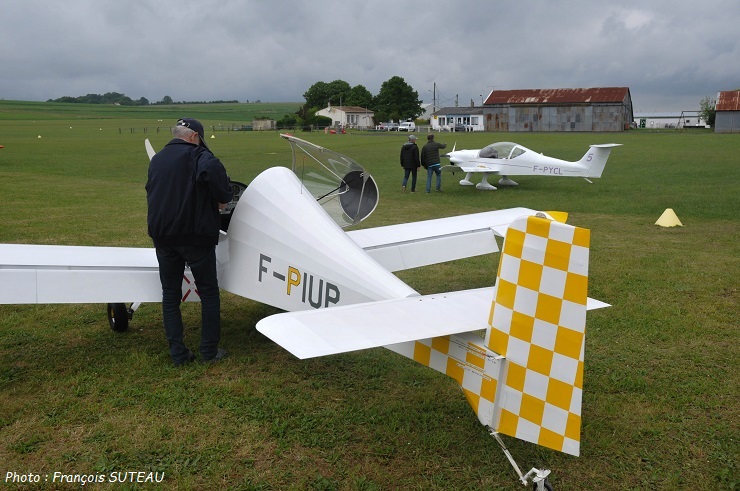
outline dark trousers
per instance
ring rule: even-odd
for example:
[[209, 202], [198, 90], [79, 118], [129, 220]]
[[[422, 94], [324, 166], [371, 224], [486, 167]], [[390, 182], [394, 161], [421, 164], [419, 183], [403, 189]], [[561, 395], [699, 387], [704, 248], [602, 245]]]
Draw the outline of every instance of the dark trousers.
[[163, 322], [172, 360], [177, 363], [187, 359], [189, 351], [185, 344], [180, 306], [182, 298], [182, 283], [186, 264], [190, 267], [201, 301], [201, 339], [199, 351], [204, 360], [212, 359], [216, 355], [220, 338], [220, 296], [216, 266], [215, 246], [198, 247], [184, 246], [157, 248], [156, 253], [159, 264], [159, 273], [163, 291], [162, 302]]
[[402, 181], [402, 186], [406, 187], [410, 174], [412, 177], [411, 191], [415, 191], [417, 180], [417, 168], [412, 169], [404, 168], [404, 177]]

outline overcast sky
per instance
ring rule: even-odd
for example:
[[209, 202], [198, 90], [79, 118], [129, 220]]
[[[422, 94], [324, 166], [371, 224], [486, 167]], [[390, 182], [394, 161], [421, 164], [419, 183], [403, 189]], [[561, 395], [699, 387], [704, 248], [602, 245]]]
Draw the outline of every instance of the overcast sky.
[[431, 104], [435, 82], [439, 106], [479, 105], [492, 89], [630, 87], [635, 112], [695, 110], [704, 96], [715, 98], [718, 91], [740, 89], [740, 0], [514, 0], [510, 1], [478, 0], [314, 0], [308, 1], [286, 0], [68, 0], [57, 2], [42, 0], [0, 0], [0, 99], [41, 101], [67, 96], [121, 92], [135, 100], [144, 97], [155, 103], [167, 95], [176, 101], [231, 100], [273, 102], [304, 102], [303, 93], [317, 81], [345, 80], [352, 86], [363, 85], [375, 96], [384, 81], [399, 75], [419, 93], [420, 99]]

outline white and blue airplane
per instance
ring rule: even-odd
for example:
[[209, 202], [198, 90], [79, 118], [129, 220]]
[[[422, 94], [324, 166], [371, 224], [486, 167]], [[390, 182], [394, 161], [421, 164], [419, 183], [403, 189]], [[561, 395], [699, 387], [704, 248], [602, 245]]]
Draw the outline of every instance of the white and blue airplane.
[[482, 181], [474, 186], [481, 190], [496, 190], [497, 188], [488, 182], [488, 177], [494, 175], [502, 176], [498, 183], [502, 186], [514, 186], [519, 185], [508, 176], [582, 177], [587, 180], [601, 177], [612, 148], [622, 144], [607, 144], [591, 145], [585, 155], [576, 163], [542, 155], [514, 142], [495, 142], [481, 149], [465, 150], [453, 150], [444, 156], [450, 159], [450, 164], [441, 168], [445, 172], [465, 172], [466, 176], [460, 181], [460, 185], [469, 186], [475, 185], [471, 181], [472, 176], [477, 173], [482, 175]]
[[[248, 186], [234, 181], [234, 199], [225, 210], [220, 242], [217, 247], [219, 282], [222, 289], [287, 311], [258, 321], [256, 329], [301, 359], [383, 346], [455, 379], [479, 420], [498, 442], [524, 485], [532, 482], [537, 490], [550, 489], [549, 470], [534, 468], [523, 474], [500, 437], [501, 433], [577, 456], [580, 452], [586, 311], [609, 305], [587, 297], [590, 231], [554, 220], [553, 215], [523, 207], [352, 231], [342, 229], [368, 217], [378, 202], [378, 189], [371, 175], [350, 158], [289, 135], [282, 135], [293, 147], [293, 168], [275, 167], [263, 171]], [[90, 247], [0, 243], [0, 304], [106, 303], [111, 329], [125, 331], [141, 302], [161, 302], [161, 288], [154, 248]], [[493, 287], [421, 295], [395, 275], [396, 271], [501, 251], [496, 282]], [[183, 282], [183, 301], [199, 301], [196, 284], [187, 270]], [[155, 151], [145, 142], [150, 158]], [[504, 237], [500, 250], [497, 238]]]

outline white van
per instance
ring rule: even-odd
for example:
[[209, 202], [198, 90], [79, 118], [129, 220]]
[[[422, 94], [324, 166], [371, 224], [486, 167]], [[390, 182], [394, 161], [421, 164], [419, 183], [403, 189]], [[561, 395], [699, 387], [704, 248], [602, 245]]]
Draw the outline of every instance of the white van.
[[398, 130], [399, 131], [415, 131], [416, 129], [415, 123], [411, 121], [406, 121], [408, 122], [403, 122], [399, 125]]

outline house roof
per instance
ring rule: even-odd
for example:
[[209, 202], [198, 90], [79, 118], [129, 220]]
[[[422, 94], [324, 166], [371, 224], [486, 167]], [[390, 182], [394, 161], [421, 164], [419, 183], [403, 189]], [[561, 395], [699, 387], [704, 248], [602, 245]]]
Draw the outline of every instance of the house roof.
[[439, 109], [432, 115], [478, 115], [483, 114], [483, 107], [480, 106], [476, 107], [447, 107]]
[[343, 105], [345, 106], [330, 106], [325, 109], [337, 109], [342, 111], [346, 113], [366, 113], [371, 114], [374, 112], [371, 110], [366, 108], [355, 106], [349, 106]]
[[551, 104], [595, 103], [622, 103], [629, 95], [629, 87], [603, 87], [599, 88], [579, 88], [557, 89], [532, 89], [510, 90], [495, 90], [491, 92], [486, 100], [485, 105], [519, 104], [524, 105]]
[[729, 91], [719, 92], [715, 108], [716, 111], [740, 111], [740, 90], [736, 90], [734, 91]]

